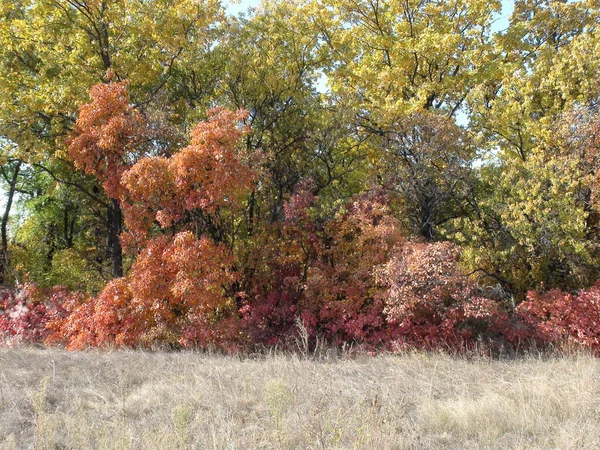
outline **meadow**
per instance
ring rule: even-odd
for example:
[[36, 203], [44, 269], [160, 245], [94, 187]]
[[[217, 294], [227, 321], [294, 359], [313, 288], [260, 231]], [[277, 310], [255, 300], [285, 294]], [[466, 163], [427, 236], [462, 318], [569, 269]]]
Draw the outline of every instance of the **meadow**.
[[67, 352], [57, 349], [25, 348], [0, 348], [0, 449], [465, 449], [595, 449], [600, 447], [600, 360], [584, 354], [556, 357], [533, 355], [519, 358], [459, 357], [441, 353], [410, 352], [398, 355], [305, 357], [273, 353], [244, 358], [192, 352], [95, 351]]

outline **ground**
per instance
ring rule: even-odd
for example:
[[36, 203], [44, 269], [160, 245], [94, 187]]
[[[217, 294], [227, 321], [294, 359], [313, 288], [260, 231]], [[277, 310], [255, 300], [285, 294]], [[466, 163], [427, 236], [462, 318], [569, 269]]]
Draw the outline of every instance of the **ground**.
[[189, 352], [178, 353], [127, 351], [68, 352], [55, 349], [0, 349], [0, 448], [13, 449], [388, 449], [600, 449], [600, 360], [584, 355], [556, 357], [531, 356], [517, 359], [493, 359], [481, 356], [468, 358], [428, 353], [407, 353], [403, 355], [311, 358], [274, 354], [240, 358]]

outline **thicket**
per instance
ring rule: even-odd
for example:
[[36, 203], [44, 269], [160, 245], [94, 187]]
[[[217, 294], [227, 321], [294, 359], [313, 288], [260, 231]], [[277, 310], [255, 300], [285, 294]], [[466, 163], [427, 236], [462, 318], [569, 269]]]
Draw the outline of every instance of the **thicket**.
[[389, 2], [314, 0], [293, 3], [268, 1], [246, 16], [231, 17], [213, 0], [127, 2], [26, 0], [0, 6], [0, 180], [4, 193], [0, 271], [0, 337], [4, 343], [47, 342], [75, 349], [91, 346], [196, 347], [234, 351], [262, 346], [287, 346], [302, 337], [308, 344], [359, 345], [374, 349], [416, 348], [466, 350], [481, 344], [496, 350], [571, 345], [600, 349], [599, 246], [600, 60], [600, 5], [596, 0], [517, 2], [505, 29], [496, 29], [501, 3], [475, 0]]

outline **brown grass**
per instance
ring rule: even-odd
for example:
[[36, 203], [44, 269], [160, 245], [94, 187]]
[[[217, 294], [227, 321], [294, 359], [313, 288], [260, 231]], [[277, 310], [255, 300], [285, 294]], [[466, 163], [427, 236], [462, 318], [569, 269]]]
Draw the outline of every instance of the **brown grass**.
[[314, 361], [291, 356], [273, 356], [243, 359], [193, 353], [150, 353], [130, 351], [70, 353], [58, 350], [22, 349], [0, 349], [0, 448], [71, 449], [394, 449], [600, 449], [600, 360], [585, 356], [546, 359], [531, 357], [519, 360], [498, 361], [486, 358], [463, 359], [440, 354], [415, 353], [402, 355]]

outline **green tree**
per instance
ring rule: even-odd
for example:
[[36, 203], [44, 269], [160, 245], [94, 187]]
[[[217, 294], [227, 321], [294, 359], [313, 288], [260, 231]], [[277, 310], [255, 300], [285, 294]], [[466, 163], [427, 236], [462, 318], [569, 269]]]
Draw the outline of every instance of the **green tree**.
[[565, 115], [580, 105], [588, 105], [598, 99], [598, 20], [600, 9], [597, 1], [566, 2], [562, 1], [517, 2], [507, 30], [495, 36], [496, 59], [485, 83], [477, 85], [468, 98], [471, 131], [475, 135], [481, 154], [480, 186], [476, 212], [457, 226], [461, 231], [453, 236], [467, 248], [463, 255], [467, 267], [494, 282], [500, 282], [507, 291], [521, 298], [527, 290], [545, 287], [577, 288], [590, 283], [597, 272], [597, 266], [594, 262], [597, 243], [590, 233], [589, 182], [588, 173], [580, 152], [569, 151], [568, 136], [573, 130], [564, 127]]
[[[473, 87], [485, 81], [495, 56], [491, 28], [495, 14], [500, 10], [501, 2], [467, 1], [400, 1], [344, 0], [329, 2], [316, 0], [305, 4], [304, 9], [320, 38], [319, 52], [326, 64], [324, 71], [328, 78], [333, 106], [348, 108], [352, 117], [348, 131], [356, 143], [361, 141], [364, 158], [366, 185], [382, 185], [393, 190], [400, 200], [400, 215], [405, 217], [412, 232], [430, 239], [441, 236], [437, 228], [457, 214], [464, 214], [469, 168], [475, 154], [467, 136], [455, 126], [454, 119], [464, 106], [467, 95]], [[461, 181], [453, 186], [450, 173]]]
[[0, 141], [2, 152], [0, 156], [0, 187], [6, 185], [6, 196], [3, 198], [4, 202], [0, 225], [1, 240], [0, 255], [0, 285], [6, 284], [10, 261], [9, 254], [9, 249], [8, 228], [11, 210], [13, 204], [19, 188], [20, 175], [23, 165], [22, 160], [11, 155], [12, 146], [6, 141]]
[[55, 181], [63, 175], [70, 176], [71, 182], [75, 180], [68, 167], [63, 168], [53, 167], [51, 173], [38, 168], [30, 168], [31, 175], [22, 187], [19, 204], [27, 213], [13, 235], [14, 245], [12, 252], [13, 267], [19, 279], [27, 279], [45, 287], [60, 285], [84, 292], [97, 292], [107, 280], [111, 278], [111, 272], [104, 262], [107, 258], [101, 237], [106, 236], [106, 225], [102, 212], [103, 206], [98, 202], [93, 200], [78, 188], [63, 182]]
[[283, 204], [301, 178], [310, 176], [315, 164], [315, 145], [310, 136], [319, 128], [323, 109], [320, 96], [315, 88], [319, 70], [322, 65], [315, 52], [318, 44], [318, 36], [307, 30], [305, 18], [299, 14], [295, 5], [281, 2], [266, 2], [249, 18], [231, 19], [223, 46], [223, 52], [229, 55], [220, 88], [223, 104], [232, 108], [242, 108], [250, 112], [247, 121], [251, 131], [245, 138], [248, 150], [261, 150], [265, 155], [263, 180], [251, 197], [248, 214], [250, 222], [263, 219], [269, 221], [281, 220], [283, 213]]

